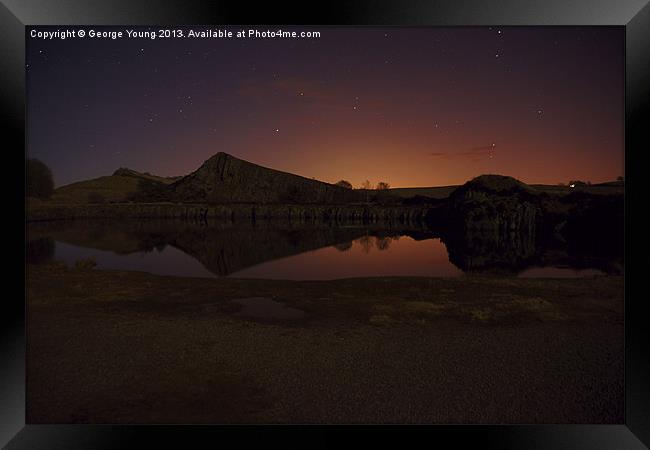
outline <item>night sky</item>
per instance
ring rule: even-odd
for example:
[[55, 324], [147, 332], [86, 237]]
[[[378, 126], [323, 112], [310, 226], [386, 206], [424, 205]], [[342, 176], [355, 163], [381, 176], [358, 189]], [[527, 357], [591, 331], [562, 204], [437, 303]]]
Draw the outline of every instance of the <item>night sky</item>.
[[[176, 39], [27, 39], [28, 156], [42, 160], [52, 169], [56, 186], [109, 174], [121, 166], [165, 176], [185, 175], [219, 150], [261, 165], [332, 183], [344, 178], [357, 187], [365, 180], [389, 182], [392, 188], [460, 184], [482, 173], [508, 174], [528, 183], [555, 183], [578, 179], [595, 183], [612, 180], [623, 174], [624, 138], [624, 28], [598, 27], [296, 28], [284, 29], [321, 31], [321, 38], [269, 39], [236, 38]], [[130, 27], [103, 28], [122, 31]], [[58, 27], [39, 27], [53, 32]]]

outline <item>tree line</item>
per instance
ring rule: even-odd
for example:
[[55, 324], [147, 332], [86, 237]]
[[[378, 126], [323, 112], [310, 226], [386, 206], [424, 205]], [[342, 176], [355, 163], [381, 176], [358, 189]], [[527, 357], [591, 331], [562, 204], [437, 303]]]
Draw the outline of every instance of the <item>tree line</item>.
[[[357, 189], [370, 190], [374, 189], [377, 190], [385, 190], [390, 188], [390, 184], [386, 182], [382, 181], [379, 182], [373, 187], [369, 180], [364, 180]], [[343, 179], [338, 181], [335, 185], [345, 188], [350, 189], [355, 189], [352, 184], [348, 181]]]

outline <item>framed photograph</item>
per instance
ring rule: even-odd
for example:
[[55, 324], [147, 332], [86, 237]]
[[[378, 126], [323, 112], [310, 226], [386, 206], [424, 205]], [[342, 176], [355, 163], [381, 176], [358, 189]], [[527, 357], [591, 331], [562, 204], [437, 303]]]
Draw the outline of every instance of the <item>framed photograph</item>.
[[260, 446], [298, 432], [327, 439], [332, 431], [364, 431], [370, 436], [403, 444], [410, 434], [463, 447], [554, 449], [644, 449], [650, 444], [650, 376], [645, 298], [638, 273], [647, 266], [644, 165], [638, 159], [648, 144], [647, 103], [650, 92], [650, 7], [642, 0], [605, 3], [443, 1], [309, 5], [288, 9], [221, 2], [9, 1], [0, 4], [3, 120], [8, 138], [9, 246], [23, 260], [11, 264], [7, 279], [16, 289], [3, 300], [1, 442], [7, 449], [138, 448], [192, 447], [229, 438]]

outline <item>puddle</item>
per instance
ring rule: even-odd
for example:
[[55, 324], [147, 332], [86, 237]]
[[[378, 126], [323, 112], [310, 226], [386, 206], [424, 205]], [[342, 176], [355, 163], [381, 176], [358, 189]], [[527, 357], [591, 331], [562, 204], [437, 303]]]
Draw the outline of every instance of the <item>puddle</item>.
[[237, 316], [262, 320], [298, 320], [304, 318], [307, 314], [303, 311], [289, 307], [282, 303], [278, 302], [266, 297], [251, 297], [232, 300], [232, 302], [243, 306], [243, 308], [235, 314]]

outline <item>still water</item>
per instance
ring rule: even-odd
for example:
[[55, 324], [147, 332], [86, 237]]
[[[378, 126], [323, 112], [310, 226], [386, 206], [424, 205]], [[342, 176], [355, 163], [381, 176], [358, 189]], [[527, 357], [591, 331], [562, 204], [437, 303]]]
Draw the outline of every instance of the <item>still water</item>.
[[62, 261], [73, 267], [76, 261], [93, 258], [99, 269], [142, 271], [155, 274], [197, 277], [224, 277], [300, 280], [325, 280], [358, 277], [391, 276], [423, 276], [456, 277], [472, 273], [525, 277], [587, 277], [621, 270], [616, 262], [595, 258], [581, 258], [561, 252], [544, 252], [528, 240], [519, 238], [479, 241], [473, 236], [471, 241], [445, 239], [428, 230], [387, 230], [356, 227], [224, 226], [193, 225], [158, 221], [147, 223], [80, 222], [30, 225], [28, 229], [28, 262], [35, 263], [52, 260]]

